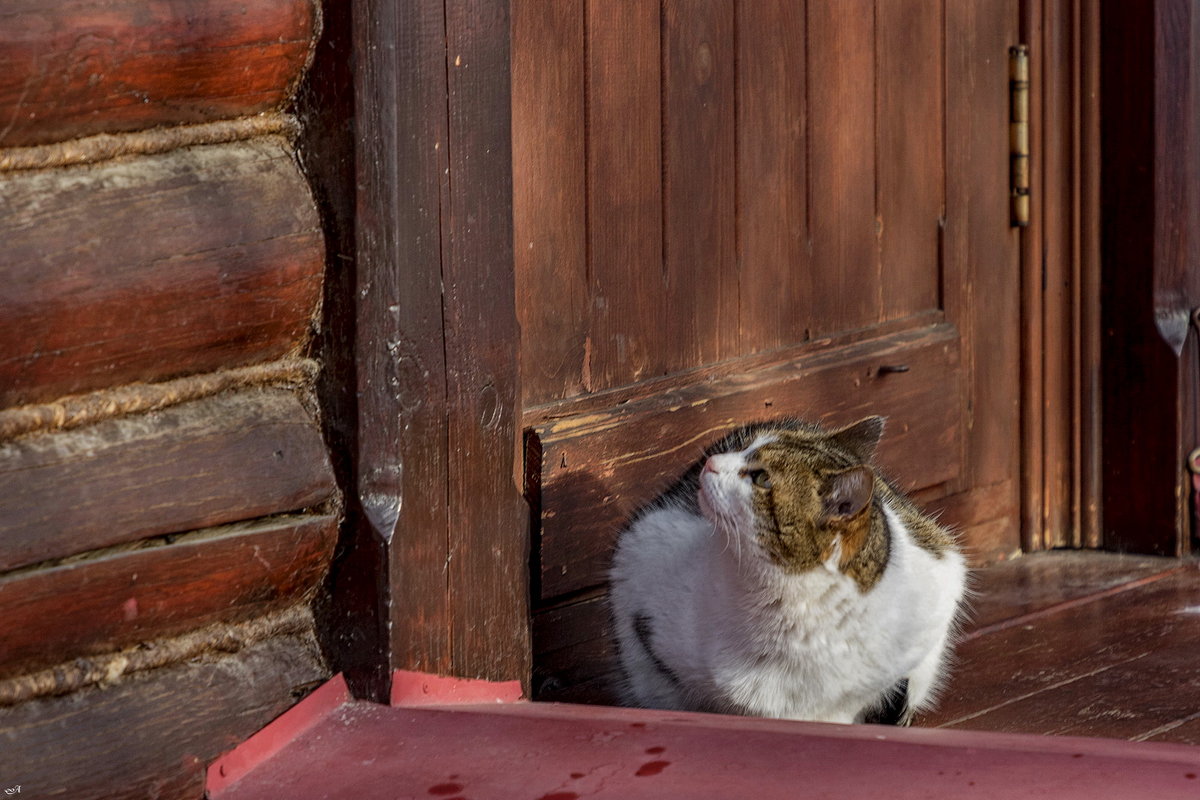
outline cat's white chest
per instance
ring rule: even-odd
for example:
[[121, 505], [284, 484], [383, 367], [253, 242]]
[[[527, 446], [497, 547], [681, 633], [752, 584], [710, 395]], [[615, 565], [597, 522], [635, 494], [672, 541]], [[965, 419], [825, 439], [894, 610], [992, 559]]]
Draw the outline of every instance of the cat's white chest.
[[742, 630], [728, 629], [721, 637], [739, 642], [735, 647], [722, 646], [713, 662], [714, 684], [741, 713], [775, 717], [850, 722], [878, 690], [877, 686], [888, 678], [890, 655], [881, 651], [880, 628], [871, 615], [871, 605], [847, 576], [815, 569], [788, 582], [777, 601], [761, 608], [757, 617], [743, 622]]

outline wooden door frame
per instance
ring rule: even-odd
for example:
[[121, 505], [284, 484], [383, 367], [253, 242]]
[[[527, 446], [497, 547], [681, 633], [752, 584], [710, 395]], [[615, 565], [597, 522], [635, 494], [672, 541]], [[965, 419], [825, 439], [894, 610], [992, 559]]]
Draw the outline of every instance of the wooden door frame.
[[1101, 547], [1100, 459], [1099, 222], [1099, 0], [1022, 0], [1021, 41], [1029, 47], [1032, 219], [1022, 235], [1022, 541], [1025, 551], [1065, 547]]
[[1199, 237], [1193, 235], [1200, 209], [1200, 156], [1195, 119], [1200, 105], [1200, 59], [1192, 54], [1200, 40], [1200, 15], [1188, 0], [1127, 3], [1120, 0], [1022, 0], [1022, 38], [1031, 51], [1031, 121], [1034, 216], [1023, 236], [1022, 525], [1025, 550], [1078, 547], [1181, 556], [1190, 553], [1190, 483], [1184, 459], [1196, 440], [1198, 354], [1190, 311], [1200, 304]]

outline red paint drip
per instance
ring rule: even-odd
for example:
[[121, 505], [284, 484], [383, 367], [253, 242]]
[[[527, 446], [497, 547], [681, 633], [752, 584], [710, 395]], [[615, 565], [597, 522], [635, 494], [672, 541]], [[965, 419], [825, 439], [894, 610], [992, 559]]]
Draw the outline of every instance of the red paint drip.
[[573, 780], [577, 780], [585, 777], [585, 773], [579, 772], [572, 772], [569, 777]]
[[463, 791], [463, 786], [456, 783], [443, 783], [432, 786], [427, 790], [428, 794], [437, 796], [446, 795], [453, 795]]
[[563, 791], [565, 792], [554, 792], [546, 794], [537, 799], [539, 800], [578, 800], [579, 796], [576, 792]]
[[642, 722], [634, 722], [629, 724], [631, 728], [645, 728], [646, 724]]
[[654, 755], [660, 754], [664, 752], [666, 748], [661, 746], [655, 746], [647, 748], [644, 752], [647, 754]]
[[663, 760], [655, 760], [642, 765], [637, 771], [635, 775], [639, 777], [644, 777], [657, 775], [661, 773], [671, 762]]
[[1195, 773], [1186, 773], [1184, 778], [1188, 779], [1193, 780], [1197, 778], [1197, 774]]

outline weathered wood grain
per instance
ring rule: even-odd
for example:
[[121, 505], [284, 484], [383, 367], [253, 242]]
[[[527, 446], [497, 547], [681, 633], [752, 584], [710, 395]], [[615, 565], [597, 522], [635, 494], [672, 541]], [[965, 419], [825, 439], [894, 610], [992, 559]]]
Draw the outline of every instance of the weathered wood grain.
[[[1018, 4], [1012, 0], [988, 0], [973, 4], [944, 3], [946, 50], [945, 82], [946, 110], [946, 220], [943, 238], [943, 304], [947, 317], [962, 333], [964, 376], [960, 409], [969, 422], [969, 433], [964, 442], [964, 467], [955, 489], [961, 490], [1000, 485], [1020, 473], [1021, 310], [1020, 234], [1008, 225], [1008, 76], [996, 66], [1017, 36]], [[1019, 502], [1015, 495], [997, 506], [1009, 510]], [[1007, 550], [1016, 550], [1021, 544], [1015, 536]], [[1020, 491], [1018, 482], [1008, 483], [1012, 492]], [[1016, 534], [1011, 521], [1003, 527]]]
[[876, 75], [875, 202], [878, 219], [878, 257], [884, 319], [899, 318], [940, 305], [940, 223], [945, 212], [944, 87], [943, 83], [944, 23], [941, 5], [921, 0], [876, 3], [875, 60]]
[[[340, 386], [328, 386], [344, 416], [332, 423], [351, 449], [345, 477], [353, 482], [354, 500], [348, 507], [346, 550], [333, 569], [331, 610], [325, 623], [339, 670], [345, 671], [354, 691], [383, 701], [388, 695], [392, 670], [400, 667], [448, 674], [452, 667], [447, 583], [447, 457], [446, 376], [441, 287], [442, 236], [440, 214], [449, 187], [446, 88], [445, 10], [440, 0], [388, 5], [367, 1], [334, 5], [329, 9], [348, 30], [339, 50], [327, 54], [330, 59], [349, 59], [352, 51], [363, 54], [353, 71], [353, 183], [347, 187], [328, 175], [326, 190], [339, 202], [353, 203], [353, 219], [345, 221], [343, 260], [354, 259], [351, 303], [335, 298], [330, 330], [343, 338], [327, 342], [329, 355], [355, 392], [343, 397]], [[316, 88], [324, 97], [316, 112], [324, 117], [341, 102], [342, 86], [329, 82]], [[325, 126], [345, 122], [325, 119]]]
[[64, 697], [32, 701], [0, 711], [0, 770], [7, 789], [21, 784], [21, 797], [120, 798], [156, 798], [160, 800], [196, 800], [203, 796], [205, 768], [217, 755], [235, 746], [293, 705], [314, 683], [329, 676], [311, 635], [273, 639], [251, 646], [234, 655], [198, 661], [128, 677], [115, 686], [84, 691]]
[[813, 280], [809, 250], [806, 53], [794, 43], [806, 40], [805, 7], [790, 0], [763, 0], [753, 5], [737, 5], [737, 185], [739, 298], [742, 349], [746, 352], [768, 351], [809, 339], [817, 312], [813, 307]]
[[881, 319], [883, 305], [878, 250], [875, 186], [876, 163], [875, 42], [876, 29], [873, 3], [863, 0], [811, 0], [807, 4], [807, 43], [808, 131], [810, 195], [809, 213], [816, 320], [813, 327], [823, 334], [872, 325]]
[[666, 370], [673, 371], [697, 367], [740, 354], [738, 277], [735, 244], [735, 66], [734, 6], [731, 0], [667, 0], [662, 8], [663, 268], [666, 278], [666, 329], [659, 345], [667, 359]]
[[94, 133], [125, 131], [170, 124], [198, 122], [253, 114], [280, 106], [286, 100], [307, 59], [317, 20], [311, 0], [70, 0], [48, 3], [37, 0], [6, 0], [0, 6], [0, 146], [26, 145], [63, 140]]
[[311, 507], [329, 498], [336, 488], [320, 432], [291, 392], [275, 389], [245, 391], [185, 404], [149, 414], [114, 419], [74, 431], [28, 436], [0, 444], [0, 571], [156, 535], [184, 531]]
[[667, 363], [666, 314], [686, 312], [682, 309], [667, 311], [663, 258], [660, 4], [655, 0], [592, 0], [586, 4], [587, 57], [588, 267], [590, 279], [591, 327], [585, 352], [583, 389], [590, 392], [624, 385], [663, 374]]
[[[705, 447], [733, 427], [757, 419], [792, 415], [824, 423], [849, 422], [875, 412], [891, 418], [880, 449], [880, 464], [906, 488], [927, 487], [955, 478], [959, 469], [961, 427], [956, 403], [959, 360], [957, 333], [947, 325], [835, 350], [811, 359], [782, 361], [773, 367], [632, 400], [607, 411], [550, 421], [533, 430], [542, 454], [540, 491], [539, 593], [543, 599], [602, 583], [612, 542], [627, 515], [662, 491], [699, 456]], [[880, 365], [907, 364], [907, 373], [879, 374]]]
[[497, 680], [529, 680], [528, 513], [519, 489], [520, 330], [517, 324], [513, 256], [510, 45], [509, 0], [462, 0], [446, 4], [446, 26], [450, 194], [444, 206], [442, 269], [448, 412], [448, 550], [444, 567], [451, 600], [450, 633], [455, 674]]
[[1016, 626], [1105, 594], [1138, 586], [1184, 568], [1183, 562], [1169, 558], [1071, 550], [1037, 552], [977, 569], [973, 574], [973, 596], [969, 602], [970, 613], [963, 625], [964, 635], [974, 638], [1005, 626]]
[[115, 551], [46, 568], [22, 570], [0, 577], [0, 604], [5, 610], [5, 623], [0, 629], [0, 673], [12, 674], [84, 655], [101, 653], [157, 637], [172, 635], [213, 622], [242, 620], [291, 603], [313, 588], [327, 571], [336, 535], [335, 516], [293, 516], [202, 531], [148, 547]]
[[546, 3], [535, 0], [513, 0], [512, 9], [513, 214], [517, 307], [521, 329], [522, 401], [526, 407], [578, 394], [583, 390], [586, 343], [591, 312], [587, 268], [586, 200], [584, 16], [582, 0]]
[[1200, 622], [1194, 611], [1199, 596], [1195, 566], [1185, 566], [1156, 578], [1133, 582], [1123, 591], [1099, 592], [1089, 601], [1065, 605], [1042, 616], [974, 638], [958, 646], [958, 662], [941, 707], [924, 724], [985, 730], [1142, 738], [1175, 721], [1185, 721], [1194, 714], [1197, 679], [1193, 646]]
[[203, 147], [85, 167], [16, 174], [0, 183], [0, 278], [5, 288], [0, 310], [0, 404], [15, 405], [132, 381], [158, 379], [277, 358], [297, 346], [307, 331], [319, 297], [324, 257], [319, 220], [305, 181], [281, 141], [263, 140], [238, 144]]

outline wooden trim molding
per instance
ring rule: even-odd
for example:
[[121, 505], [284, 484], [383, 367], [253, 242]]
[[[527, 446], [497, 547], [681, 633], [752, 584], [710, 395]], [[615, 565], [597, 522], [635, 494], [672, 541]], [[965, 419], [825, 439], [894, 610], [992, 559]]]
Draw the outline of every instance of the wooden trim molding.
[[1022, 241], [1022, 513], [1023, 547], [1027, 550], [1100, 546], [1099, 434], [1100, 404], [1099, 299], [1099, 0], [1028, 0], [1023, 4], [1022, 39], [1032, 54], [1033, 219]]

